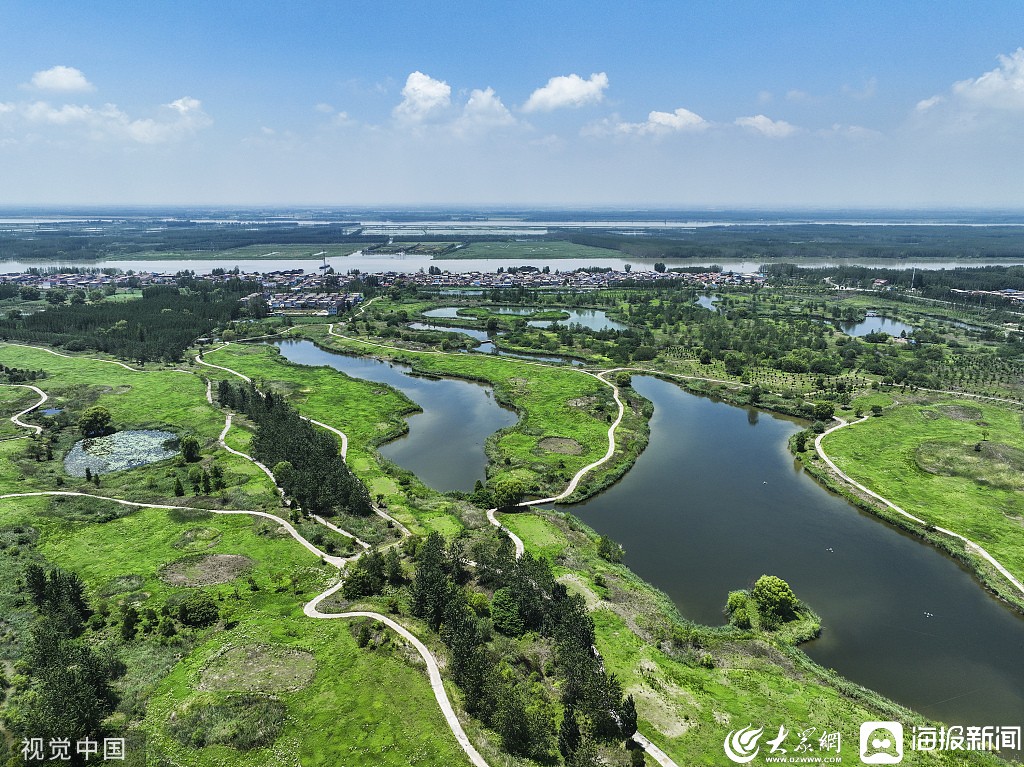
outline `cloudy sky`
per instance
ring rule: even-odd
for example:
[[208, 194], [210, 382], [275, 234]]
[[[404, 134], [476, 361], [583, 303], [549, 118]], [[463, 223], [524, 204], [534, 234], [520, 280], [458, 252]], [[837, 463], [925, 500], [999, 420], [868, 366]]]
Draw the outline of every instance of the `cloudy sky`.
[[0, 204], [605, 204], [679, 206], [1024, 207], [1024, 2], [921, 0], [846, 3], [746, 0], [692, 2], [424, 1], [269, 2], [40, 2], [10, 0], [0, 23]]

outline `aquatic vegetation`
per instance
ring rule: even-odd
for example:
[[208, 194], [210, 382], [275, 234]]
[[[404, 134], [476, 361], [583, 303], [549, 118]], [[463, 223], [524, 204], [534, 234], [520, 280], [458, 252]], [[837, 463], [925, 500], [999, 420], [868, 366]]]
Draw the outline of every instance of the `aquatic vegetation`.
[[84, 439], [76, 442], [64, 460], [65, 471], [72, 476], [84, 477], [88, 468], [93, 473], [103, 474], [134, 468], [172, 457], [177, 454], [177, 437], [174, 433], [156, 430], [127, 430], [101, 437]]

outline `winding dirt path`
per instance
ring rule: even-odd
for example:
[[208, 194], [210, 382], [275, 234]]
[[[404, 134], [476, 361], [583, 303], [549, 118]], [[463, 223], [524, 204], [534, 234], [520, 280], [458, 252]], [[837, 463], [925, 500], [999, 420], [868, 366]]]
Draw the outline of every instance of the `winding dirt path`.
[[[924, 527], [931, 524], [910, 513], [852, 478], [841, 470], [827, 454], [821, 444], [824, 437], [840, 429], [866, 421], [869, 416], [864, 416], [854, 422], [847, 422], [840, 419], [840, 423], [817, 436], [814, 444], [818, 453], [833, 472], [842, 480], [901, 515]], [[934, 530], [963, 542], [968, 550], [990, 563], [1015, 588], [1024, 596], [1024, 584], [988, 552], [978, 544], [962, 535], [948, 529], [932, 525]]]

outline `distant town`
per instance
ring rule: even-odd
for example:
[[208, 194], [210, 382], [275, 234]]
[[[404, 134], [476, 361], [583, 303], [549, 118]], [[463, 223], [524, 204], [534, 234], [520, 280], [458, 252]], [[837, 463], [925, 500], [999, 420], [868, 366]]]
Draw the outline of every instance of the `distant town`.
[[[364, 273], [354, 270], [343, 275], [335, 273], [329, 268], [314, 272], [297, 269], [249, 273], [219, 269], [200, 276], [213, 281], [242, 280], [261, 284], [263, 291], [246, 298], [263, 297], [271, 311], [316, 310], [334, 314], [362, 301], [362, 294], [344, 289], [356, 279], [375, 288], [386, 288], [402, 285], [441, 289], [505, 289], [509, 288], [595, 290], [621, 284], [654, 283], [669, 280], [678, 280], [703, 288], [715, 288], [728, 285], [762, 284], [766, 279], [764, 274], [710, 271], [695, 273], [687, 272], [628, 269], [624, 271], [596, 267], [563, 272], [545, 267], [524, 266], [504, 268], [494, 272], [447, 272], [433, 266], [429, 271]], [[149, 286], [174, 284], [180, 277], [180, 272], [120, 272], [12, 273], [0, 275], [0, 282], [41, 290], [90, 291], [116, 289], [136, 289]]]

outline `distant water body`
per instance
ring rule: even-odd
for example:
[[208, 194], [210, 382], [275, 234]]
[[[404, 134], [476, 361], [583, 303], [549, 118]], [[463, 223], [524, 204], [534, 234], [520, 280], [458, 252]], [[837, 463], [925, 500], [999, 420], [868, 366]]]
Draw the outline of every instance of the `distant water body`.
[[[537, 258], [497, 259], [433, 259], [427, 255], [386, 256], [355, 253], [348, 256], [327, 259], [327, 263], [340, 275], [357, 268], [361, 273], [416, 273], [434, 266], [450, 273], [495, 272], [502, 267], [533, 265], [547, 265], [554, 271], [568, 272], [587, 267], [611, 268], [622, 272], [628, 266], [636, 272], [653, 271], [655, 260], [663, 262], [670, 268], [719, 265], [726, 271], [745, 273], [755, 272], [769, 260], [647, 259], [600, 258], [596, 257], [553, 259]], [[226, 258], [194, 259], [133, 259], [36, 261], [0, 260], [0, 274], [21, 273], [30, 268], [48, 269], [53, 268], [118, 269], [122, 271], [173, 273], [185, 270], [207, 275], [215, 268], [230, 270], [236, 268], [246, 273], [301, 269], [307, 273], [316, 273], [324, 263], [322, 259], [299, 258], [235, 259]], [[780, 262], [794, 263], [802, 267], [863, 266], [868, 268], [933, 270], [965, 267], [1002, 266], [1024, 264], [1024, 253], [1019, 258], [1006, 260], [978, 259], [776, 259]]]

